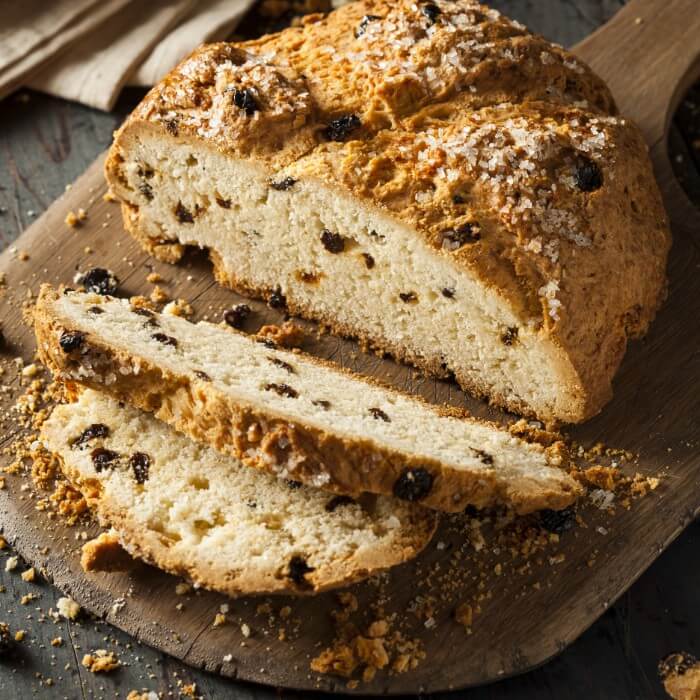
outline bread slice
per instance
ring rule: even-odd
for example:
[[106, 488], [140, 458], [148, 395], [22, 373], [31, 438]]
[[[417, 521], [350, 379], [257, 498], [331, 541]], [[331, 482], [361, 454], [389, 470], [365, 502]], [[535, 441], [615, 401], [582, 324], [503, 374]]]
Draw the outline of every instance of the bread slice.
[[491, 10], [469, 1], [364, 0], [349, 4], [323, 19], [316, 15], [301, 26], [245, 44], [217, 44], [199, 49], [154, 88], [117, 133], [106, 164], [106, 178], [123, 205], [125, 226], [153, 255], [174, 262], [188, 245], [208, 248], [220, 283], [279, 304], [442, 377], [452, 372], [461, 386], [506, 408], [542, 418], [578, 422], [598, 412], [611, 395], [611, 382], [629, 340], [645, 332], [662, 297], [671, 234], [642, 136], [636, 126], [618, 115], [607, 87], [578, 58]]
[[60, 294], [46, 284], [40, 292], [34, 316], [39, 355], [62, 378], [107, 391], [118, 399], [145, 409], [194, 439], [279, 476], [353, 496], [366, 492], [387, 494], [447, 511], [461, 510], [468, 504], [484, 506], [507, 502], [521, 512], [569, 506], [579, 492], [576, 482], [554, 463], [561, 463], [561, 453], [525, 442], [493, 424], [465, 418], [457, 411], [439, 408], [302, 353], [279, 349], [270, 341], [207, 323], [195, 324], [175, 316], [162, 315], [132, 307], [129, 301], [78, 292]]
[[43, 445], [60, 457], [66, 477], [81, 491], [103, 525], [113, 527], [125, 549], [134, 556], [174, 574], [182, 575], [206, 588], [230, 595], [270, 593], [313, 593], [350, 583], [415, 557], [431, 539], [437, 520], [434, 513], [420, 506], [381, 496], [365, 496], [359, 501], [336, 496], [244, 467], [239, 461], [194, 442], [143, 411], [124, 405], [101, 393], [85, 389], [75, 403], [57, 406], [42, 428]]

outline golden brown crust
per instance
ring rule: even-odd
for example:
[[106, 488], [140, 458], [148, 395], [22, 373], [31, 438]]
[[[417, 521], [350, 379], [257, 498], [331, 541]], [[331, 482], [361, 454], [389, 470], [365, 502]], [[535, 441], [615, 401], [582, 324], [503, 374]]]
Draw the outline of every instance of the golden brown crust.
[[168, 546], [151, 531], [129, 532], [130, 521], [120, 511], [103, 508], [105, 520], [124, 533], [122, 540], [133, 556], [168, 572], [182, 577], [204, 588], [222, 593], [231, 597], [247, 595], [291, 595], [302, 596], [313, 595], [364, 580], [370, 575], [413, 559], [429, 542], [436, 527], [437, 519], [426, 517], [414, 517], [407, 527], [411, 527], [411, 535], [406, 537], [402, 543], [397, 544], [397, 549], [400, 553], [391, 564], [381, 560], [366, 561], [360, 566], [355, 556], [343, 561], [337, 561], [331, 566], [320, 568], [305, 575], [303, 587], [295, 585], [288, 577], [267, 577], [261, 578], [247, 574], [244, 568], [236, 575], [222, 576], [220, 568], [202, 563], [192, 566], [184, 565], [180, 558], [172, 554]]
[[[138, 217], [139, 194], [119, 187], [125, 137], [134, 130], [211, 146], [234, 157], [252, 160], [286, 176], [321, 179], [412, 226], [436, 252], [477, 276], [486, 287], [497, 290], [523, 322], [538, 328], [559, 347], [580, 398], [561, 416], [540, 416], [578, 422], [596, 413], [611, 396], [611, 381], [630, 339], [644, 335], [662, 299], [670, 237], [666, 217], [642, 138], [636, 126], [617, 116], [608, 88], [581, 60], [473, 1], [439, 2], [436, 18], [413, 1], [362, 0], [283, 32], [240, 45], [220, 44], [199, 48], [149, 94], [118, 133], [106, 165], [107, 178], [133, 208], [124, 212], [128, 227], [157, 258], [174, 260], [182, 248], [163, 245]], [[443, 235], [467, 223], [478, 223], [480, 239], [453, 251]], [[360, 123], [339, 141], [329, 140], [326, 128], [334, 119], [355, 115]], [[260, 109], [249, 115], [231, 98], [234, 90], [252, 89]], [[385, 339], [370, 338], [371, 343], [425, 367], [424, 361], [406, 356], [401, 348], [388, 348]], [[493, 402], [530, 413], [534, 409], [491, 395]], [[457, 377], [464, 387], [487, 394], [466, 377]], [[361, 330], [331, 325], [337, 331], [361, 336]], [[298, 309], [308, 317], [319, 317], [313, 309]], [[241, 282], [226, 278], [227, 283], [241, 289]]]
[[80, 561], [82, 569], [87, 572], [107, 572], [128, 571], [133, 565], [133, 558], [122, 546], [117, 535], [112, 532], [105, 532], [84, 544], [81, 550], [81, 557]]
[[[230, 454], [248, 465], [334, 492], [355, 496], [365, 492], [393, 495], [396, 483], [408, 469], [428, 470], [432, 476], [432, 488], [421, 504], [447, 512], [461, 511], [468, 505], [483, 507], [506, 503], [522, 514], [545, 508], [559, 509], [571, 505], [581, 489], [565, 471], [537, 485], [524, 479], [507, 478], [485, 465], [482, 472], [458, 470], [435, 459], [420, 457], [379, 445], [370, 439], [351, 439], [270, 414], [260, 407], [233, 400], [204, 379], [170, 372], [142, 358], [138, 374], [125, 370], [133, 365], [130, 356], [89, 333], [83, 336], [80, 353], [66, 353], [59, 346], [58, 339], [62, 332], [74, 330], [68, 320], [60, 317], [51, 306], [59, 294], [49, 286], [43, 285], [34, 314], [38, 352], [43, 362], [62, 378], [73, 381], [80, 374], [79, 382], [150, 412], [179, 431], [226, 454]], [[333, 366], [334, 370], [356, 376], [351, 372], [309, 356], [312, 362]], [[77, 372], [85, 361], [92, 368], [88, 374]], [[101, 375], [114, 377], [114, 381], [105, 384]], [[364, 381], [377, 383], [375, 379], [362, 377]], [[453, 410], [431, 407], [439, 412]]]

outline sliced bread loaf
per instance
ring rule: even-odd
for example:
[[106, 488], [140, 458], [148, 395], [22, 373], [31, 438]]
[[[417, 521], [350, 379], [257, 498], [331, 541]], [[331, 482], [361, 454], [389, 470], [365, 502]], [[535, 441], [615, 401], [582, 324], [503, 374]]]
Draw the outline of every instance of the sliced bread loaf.
[[133, 555], [173, 574], [182, 575], [206, 588], [230, 595], [268, 593], [312, 593], [351, 583], [416, 556], [429, 541], [435, 528], [436, 514], [420, 506], [385, 497], [366, 495], [359, 501], [333, 495], [244, 467], [239, 461], [194, 442], [143, 411], [124, 405], [101, 393], [85, 389], [75, 403], [58, 406], [42, 428], [43, 444], [60, 457], [66, 477], [81, 491], [102, 523], [113, 528], [124, 548]]
[[611, 396], [611, 382], [629, 339], [644, 334], [661, 300], [670, 238], [665, 213], [642, 136], [634, 124], [618, 115], [607, 87], [580, 59], [472, 0], [361, 0], [277, 34], [244, 44], [218, 44], [200, 48], [154, 88], [117, 133], [106, 164], [106, 178], [122, 203], [126, 227], [160, 259], [177, 260], [187, 244], [209, 248], [219, 282], [286, 305], [291, 312], [313, 318], [441, 376], [452, 372], [462, 386], [513, 410], [576, 423], [596, 413]]
[[560, 467], [561, 453], [525, 442], [493, 424], [468, 418], [453, 409], [439, 408], [305, 354], [280, 349], [270, 341], [206, 323], [198, 323], [133, 307], [129, 301], [80, 292], [59, 293], [46, 284], [41, 290], [34, 315], [39, 355], [61, 378], [100, 389], [150, 412], [188, 435], [250, 465], [272, 471], [278, 476], [354, 496], [363, 492], [389, 494], [447, 511], [457, 511], [469, 504], [483, 506], [506, 502], [522, 513], [541, 508], [563, 508], [572, 502], [579, 491], [576, 482]]

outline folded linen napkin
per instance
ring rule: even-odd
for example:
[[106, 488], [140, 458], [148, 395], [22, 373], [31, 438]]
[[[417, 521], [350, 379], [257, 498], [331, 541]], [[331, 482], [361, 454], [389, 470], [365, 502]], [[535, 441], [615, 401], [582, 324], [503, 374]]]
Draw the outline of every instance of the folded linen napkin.
[[202, 43], [223, 40], [227, 38], [247, 11], [253, 4], [255, 0], [201, 0], [194, 11], [156, 45], [148, 57], [129, 79], [128, 85], [150, 86], [156, 83], [181, 60]]
[[177, 25], [197, 4], [196, 0], [151, 0], [147, 3], [135, 2], [129, 4], [96, 31], [83, 38], [29, 81], [30, 87], [57, 96], [76, 101], [104, 110], [110, 110], [130, 75], [151, 51], [155, 45]]
[[31, 75], [102, 25], [105, 21], [130, 4], [131, 0], [53, 0], [49, 4], [43, 0], [24, 0], [20, 3], [4, 3], [2, 22], [0, 26], [0, 99], [26, 83]]

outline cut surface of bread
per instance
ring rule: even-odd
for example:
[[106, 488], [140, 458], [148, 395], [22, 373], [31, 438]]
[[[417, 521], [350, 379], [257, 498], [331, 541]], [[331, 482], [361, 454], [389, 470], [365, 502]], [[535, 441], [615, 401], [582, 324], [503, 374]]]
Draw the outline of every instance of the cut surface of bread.
[[450, 512], [472, 505], [510, 504], [520, 512], [568, 506], [580, 491], [575, 481], [560, 467], [562, 456], [559, 450], [525, 442], [496, 425], [465, 417], [454, 409], [437, 407], [303, 353], [280, 349], [269, 341], [204, 322], [195, 324], [175, 316], [163, 315], [133, 307], [129, 301], [80, 292], [58, 292], [46, 284], [40, 293], [35, 312], [35, 326], [39, 354], [60, 378], [107, 391], [117, 398], [149, 411], [194, 439], [279, 476], [353, 496], [365, 492], [388, 494]]
[[85, 389], [75, 403], [57, 406], [43, 427], [41, 439], [45, 447], [59, 456], [67, 478], [81, 491], [103, 525], [112, 527], [123, 547], [133, 555], [173, 574], [181, 575], [206, 588], [230, 595], [272, 593], [312, 593], [344, 585], [415, 557], [429, 541], [436, 525], [436, 514], [420, 506], [385, 497], [365, 496], [359, 501], [333, 495], [247, 468], [234, 458], [192, 441], [143, 411], [124, 405], [101, 393]]
[[611, 382], [630, 338], [644, 334], [662, 297], [670, 233], [645, 146], [637, 127], [618, 115], [606, 85], [580, 60], [493, 11], [470, 1], [361, 0], [295, 28], [245, 44], [218, 44], [200, 48], [153, 89], [118, 132], [106, 164], [106, 179], [122, 202], [125, 226], [149, 251], [164, 260], [176, 261], [188, 244], [209, 249], [218, 281], [246, 293], [285, 303], [290, 311], [313, 319], [438, 375], [453, 374], [463, 387], [508, 408], [545, 419], [578, 422], [598, 412], [611, 395]]

